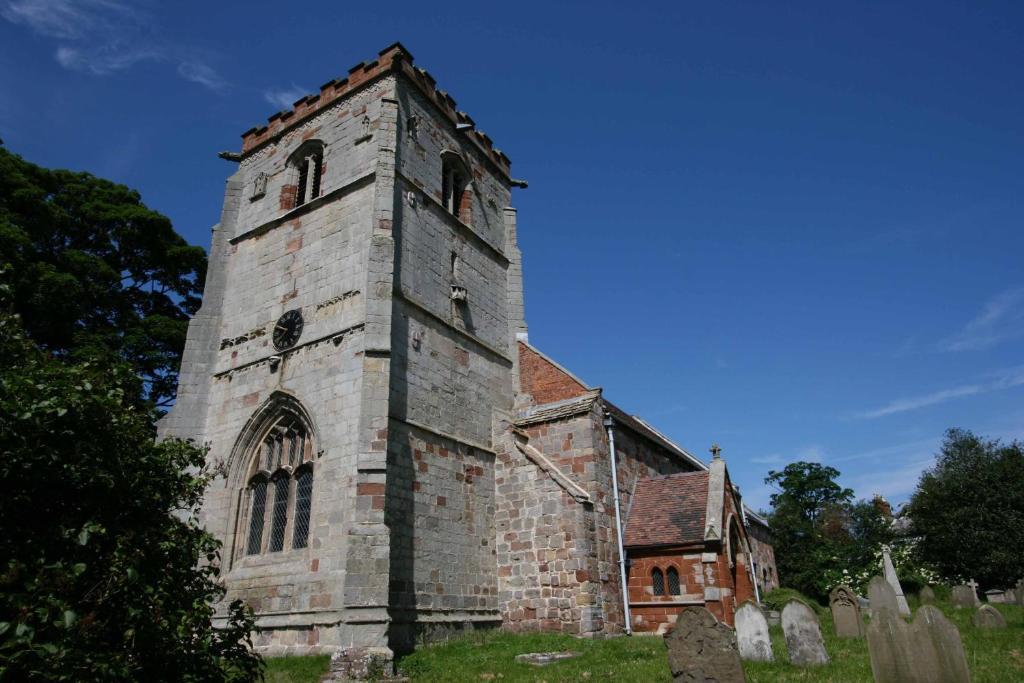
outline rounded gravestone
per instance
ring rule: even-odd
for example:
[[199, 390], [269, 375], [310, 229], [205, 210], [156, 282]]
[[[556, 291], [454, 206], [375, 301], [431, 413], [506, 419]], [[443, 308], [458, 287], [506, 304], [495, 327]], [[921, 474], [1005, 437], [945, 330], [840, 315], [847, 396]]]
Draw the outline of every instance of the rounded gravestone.
[[928, 586], [924, 586], [919, 593], [919, 600], [922, 605], [929, 604], [934, 604], [936, 599], [935, 594], [932, 588]]
[[874, 613], [882, 609], [889, 609], [898, 614], [898, 609], [897, 596], [891, 586], [883, 577], [875, 576], [870, 581], [868, 587], [868, 593], [871, 613]]
[[817, 617], [812, 609], [802, 601], [792, 600], [783, 607], [781, 620], [789, 657], [791, 663], [798, 666], [811, 666], [828, 664], [830, 660], [824, 646]]
[[995, 608], [987, 604], [979, 607], [975, 613], [972, 620], [974, 625], [980, 628], [999, 629], [1007, 627], [1006, 621], [1002, 614]]
[[829, 597], [829, 604], [831, 611], [836, 635], [841, 638], [860, 638], [863, 634], [863, 624], [860, 613], [859, 602], [855, 593], [849, 586], [841, 585], [832, 590]]
[[754, 602], [746, 601], [737, 609], [734, 619], [739, 651], [741, 658], [747, 660], [765, 662], [773, 662], [773, 656], [768, 623], [763, 611]]
[[959, 585], [952, 588], [951, 597], [951, 601], [955, 608], [973, 608], [980, 603], [973, 587], [969, 585]]

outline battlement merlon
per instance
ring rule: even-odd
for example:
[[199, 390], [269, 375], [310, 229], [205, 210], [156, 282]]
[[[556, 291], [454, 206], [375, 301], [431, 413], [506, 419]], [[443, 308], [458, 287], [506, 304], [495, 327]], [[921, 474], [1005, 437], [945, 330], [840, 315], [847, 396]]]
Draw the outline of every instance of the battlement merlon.
[[279, 138], [287, 132], [344, 97], [366, 87], [380, 78], [391, 73], [404, 75], [410, 82], [417, 86], [438, 111], [463, 133], [497, 169], [507, 182], [513, 185], [520, 183], [510, 176], [511, 161], [502, 151], [494, 147], [492, 141], [485, 133], [475, 130], [475, 122], [468, 114], [457, 110], [455, 100], [445, 92], [436, 88], [436, 80], [424, 69], [414, 66], [412, 54], [400, 43], [396, 42], [379, 53], [378, 58], [370, 62], [361, 62], [350, 69], [347, 77], [330, 81], [321, 86], [318, 94], [307, 95], [295, 102], [292, 109], [279, 112], [269, 117], [267, 126], [253, 127], [242, 134], [243, 143], [240, 159]]

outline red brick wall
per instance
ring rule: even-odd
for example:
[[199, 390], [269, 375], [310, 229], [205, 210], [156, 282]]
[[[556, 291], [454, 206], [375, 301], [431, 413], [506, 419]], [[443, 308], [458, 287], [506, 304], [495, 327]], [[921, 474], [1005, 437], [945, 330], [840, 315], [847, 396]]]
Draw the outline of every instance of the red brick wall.
[[580, 396], [588, 392], [586, 387], [525, 344], [519, 342], [519, 364], [521, 391], [532, 396], [535, 404], [543, 404]]

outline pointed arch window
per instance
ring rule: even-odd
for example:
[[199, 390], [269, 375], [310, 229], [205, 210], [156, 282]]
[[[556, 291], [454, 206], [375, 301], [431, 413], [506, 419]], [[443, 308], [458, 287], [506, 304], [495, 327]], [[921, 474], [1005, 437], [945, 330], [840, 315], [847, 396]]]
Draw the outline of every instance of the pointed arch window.
[[442, 203], [445, 209], [464, 223], [470, 224], [472, 212], [472, 193], [470, 185], [470, 174], [464, 161], [455, 152], [443, 152], [442, 157]]
[[678, 570], [674, 567], [669, 567], [666, 572], [667, 586], [669, 595], [677, 596], [680, 595], [680, 583]]
[[665, 595], [665, 585], [664, 576], [661, 570], [657, 568], [653, 569], [651, 574], [653, 590], [653, 594], [656, 596], [661, 596]]
[[250, 555], [279, 552], [289, 548], [299, 549], [307, 547], [312, 504], [314, 469], [312, 459], [313, 448], [308, 431], [302, 421], [296, 416], [288, 414], [278, 418], [255, 448], [255, 452], [251, 458], [253, 471], [248, 482], [246, 504], [240, 512], [244, 517], [245, 540], [244, 553]]
[[324, 144], [317, 140], [311, 140], [304, 143], [293, 153], [288, 162], [286, 181], [282, 190], [281, 209], [290, 209], [306, 204], [321, 195], [321, 187], [324, 169]]

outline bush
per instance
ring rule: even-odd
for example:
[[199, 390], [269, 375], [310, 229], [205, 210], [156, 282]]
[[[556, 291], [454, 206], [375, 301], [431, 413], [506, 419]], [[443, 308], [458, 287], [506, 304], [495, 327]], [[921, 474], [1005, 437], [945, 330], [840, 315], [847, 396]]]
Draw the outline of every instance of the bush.
[[5, 483], [0, 502], [0, 678], [14, 681], [243, 681], [259, 677], [263, 661], [251, 651], [252, 618], [239, 603], [231, 605], [223, 631], [212, 627], [213, 606], [224, 594], [216, 582], [219, 543], [194, 521], [206, 482], [203, 450], [182, 441], [155, 442], [150, 413], [139, 402], [138, 380], [128, 367], [84, 363], [66, 364], [41, 352], [25, 339], [17, 319], [0, 313], [0, 445], [0, 479]]
[[797, 590], [784, 587], [779, 587], [761, 596], [762, 600], [762, 606], [766, 609], [770, 610], [781, 611], [787, 602], [794, 599], [799, 600], [805, 603], [817, 612], [821, 613], [827, 609], [816, 601], [809, 598]]

